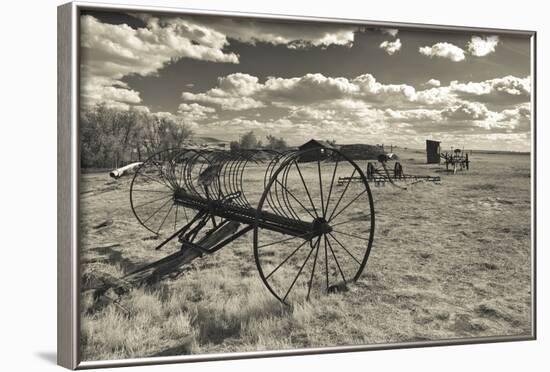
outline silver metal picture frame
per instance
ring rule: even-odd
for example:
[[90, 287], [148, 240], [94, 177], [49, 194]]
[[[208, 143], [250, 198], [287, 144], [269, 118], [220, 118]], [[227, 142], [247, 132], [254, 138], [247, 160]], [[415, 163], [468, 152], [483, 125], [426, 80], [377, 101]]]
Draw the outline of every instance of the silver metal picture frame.
[[[58, 202], [58, 245], [57, 249], [58, 265], [58, 319], [57, 352], [59, 365], [71, 369], [77, 369], [206, 361], [375, 350], [532, 340], [536, 339], [536, 125], [536, 31], [478, 28], [376, 21], [355, 19], [337, 19], [302, 16], [276, 15], [148, 6], [129, 6], [82, 2], [76, 1], [58, 7], [58, 162], [57, 166]], [[464, 283], [465, 292], [470, 291], [480, 298], [487, 295], [502, 275], [515, 275], [516, 269], [508, 267], [510, 262], [500, 262], [501, 256], [492, 260], [490, 256], [480, 261], [461, 257], [461, 263], [451, 267], [457, 276], [438, 276], [432, 271], [428, 274], [405, 272], [399, 274], [404, 283], [414, 283], [408, 293], [392, 293], [393, 302], [385, 303], [384, 308], [401, 306], [411, 313], [426, 311], [410, 317], [418, 321], [418, 327], [434, 327], [429, 336], [408, 334], [400, 341], [390, 337], [373, 338], [376, 342], [333, 343], [333, 339], [316, 339], [305, 337], [305, 341], [290, 341], [281, 347], [258, 347], [255, 351], [248, 347], [222, 348], [210, 347], [208, 336], [204, 336], [205, 342], [195, 349], [186, 350], [183, 356], [180, 350], [165, 354], [162, 349], [171, 349], [169, 345], [142, 355], [118, 358], [88, 357], [95, 354], [90, 351], [87, 358], [83, 358], [82, 323], [91, 306], [88, 299], [83, 299], [83, 274], [90, 274], [82, 266], [113, 258], [113, 251], [100, 239], [101, 256], [83, 256], [83, 241], [97, 225], [98, 234], [104, 237], [113, 223], [123, 230], [130, 224], [144, 230], [145, 235], [126, 237], [126, 242], [137, 238], [143, 246], [162, 248], [166, 237], [177, 239], [194, 258], [208, 255], [239, 238], [250, 231], [248, 236], [253, 237], [254, 254], [247, 241], [248, 250], [242, 249], [250, 255], [236, 259], [255, 261], [260, 275], [234, 273], [236, 282], [245, 277], [247, 281], [259, 283], [257, 289], [274, 301], [270, 306], [289, 310], [280, 317], [293, 315], [292, 290], [295, 282], [303, 280], [303, 299], [294, 300], [302, 306], [310, 308], [310, 290], [312, 301], [331, 311], [336, 311], [335, 298], [348, 303], [339, 308], [355, 308], [353, 316], [359, 317], [361, 310], [358, 304], [350, 305], [349, 301], [356, 297], [365, 300], [364, 290], [371, 294], [378, 290], [369, 286], [384, 279], [370, 267], [381, 253], [379, 241], [392, 242], [391, 219], [403, 210], [393, 210], [394, 215], [384, 213], [374, 229], [374, 215], [380, 211], [373, 204], [372, 193], [376, 202], [377, 194], [384, 194], [381, 209], [405, 195], [412, 195], [408, 205], [414, 205], [414, 195], [426, 193], [425, 203], [436, 189], [453, 187], [453, 180], [478, 178], [483, 179], [483, 174], [476, 173], [476, 163], [491, 164], [491, 156], [502, 156], [506, 158], [488, 166], [500, 169], [491, 182], [469, 184], [459, 189], [465, 192], [457, 197], [469, 199], [472, 209], [465, 213], [487, 213], [479, 219], [489, 219], [496, 214], [516, 218], [504, 224], [493, 223], [496, 234], [513, 235], [520, 253], [514, 253], [514, 261], [522, 267], [521, 286], [513, 289], [518, 293], [497, 304], [482, 301], [471, 308], [454, 313], [452, 309], [459, 302], [449, 305], [450, 309], [438, 312], [431, 308], [419, 307], [415, 301], [421, 294], [419, 281], [438, 282], [443, 293], [446, 281], [458, 280]], [[178, 70], [163, 78], [162, 70], [185, 58], [202, 63], [216, 63], [223, 59], [240, 61], [251, 49], [260, 48], [274, 58], [292, 51], [318, 53], [311, 57], [303, 57], [309, 62], [322, 60], [320, 52], [333, 53], [329, 63], [336, 63], [339, 51], [333, 49], [360, 47], [361, 43], [353, 37], [362, 32], [377, 41], [375, 48], [381, 52], [380, 58], [388, 58], [387, 69], [398, 68], [392, 63], [404, 53], [406, 40], [400, 41], [397, 33], [423, 33], [418, 42], [425, 44], [414, 51], [422, 60], [414, 65], [431, 62], [444, 63], [436, 70], [446, 77], [431, 76], [434, 80], [415, 85], [415, 99], [410, 99], [409, 83], [396, 83], [390, 73], [385, 75], [383, 84], [370, 74], [371, 86], [379, 87], [368, 92], [371, 101], [360, 107], [352, 106], [354, 89], [364, 89], [356, 78], [316, 74], [316, 70], [310, 71], [311, 80], [300, 89], [335, 89], [334, 97], [330, 91], [312, 107], [313, 91], [299, 91], [297, 101], [285, 91], [274, 92], [276, 82], [285, 87], [306, 75], [289, 69], [283, 77], [263, 72], [256, 78], [250, 65], [232, 76], [248, 79], [240, 82], [227, 80], [231, 73], [218, 71], [208, 76], [208, 68], [197, 67], [198, 78], [210, 78], [209, 83], [201, 87], [192, 82], [179, 88], [176, 98], [159, 93], [160, 98], [153, 100], [151, 92], [173, 79]], [[172, 144], [154, 148], [167, 155], [162, 155], [146, 146], [129, 149], [128, 156], [89, 164], [89, 168], [101, 173], [94, 173], [81, 165], [88, 158], [82, 155], [82, 114], [87, 107], [102, 107], [114, 110], [131, 110], [148, 115], [161, 122], [169, 107], [176, 105], [172, 100], [180, 100], [179, 112], [194, 118], [203, 126], [192, 127], [195, 137], [200, 135], [201, 140], [188, 140], [174, 152]], [[96, 72], [110, 64], [108, 59], [96, 59], [93, 66], [88, 49], [95, 46], [82, 46], [82, 16], [89, 16], [88, 20], [95, 26], [110, 25], [134, 32], [141, 27], [144, 34], [150, 32], [153, 26], [162, 29], [173, 19], [180, 17], [198, 17], [202, 21], [194, 28], [183, 29], [189, 25], [175, 25], [176, 32], [185, 33], [185, 43], [203, 56], [202, 60], [192, 54], [174, 55], [168, 52], [160, 65], [153, 68], [142, 66], [142, 72], [128, 71], [121, 75], [101, 75]], [[170, 199], [183, 210], [197, 210], [197, 219], [207, 215], [203, 222], [213, 224], [209, 231], [220, 231], [219, 225], [235, 223], [237, 233], [225, 235], [210, 246], [203, 243], [211, 237], [208, 233], [200, 240], [194, 240], [185, 234], [196, 225], [180, 227], [177, 209], [170, 209], [154, 228], [149, 228], [147, 222], [154, 217], [136, 212], [137, 198], [131, 191], [152, 183], [159, 184], [158, 179], [164, 184], [174, 182]], [[345, 110], [372, 110], [368, 115], [384, 115], [383, 123], [396, 123], [399, 129], [385, 137], [370, 138], [384, 144], [355, 147], [356, 141], [366, 143], [356, 132], [349, 131], [350, 142], [339, 138], [327, 143], [334, 133], [319, 134], [309, 121], [298, 122], [300, 115], [316, 115], [313, 120], [324, 121], [324, 115], [332, 115], [325, 126], [343, 117]], [[346, 205], [345, 193], [349, 186], [361, 189], [362, 205], [353, 212], [360, 216], [360, 211], [371, 211], [353, 229], [341, 233], [348, 237], [365, 225], [366, 233], [356, 238], [368, 243], [357, 253], [365, 256], [359, 259], [359, 270], [346, 271], [345, 263], [339, 264], [333, 251], [334, 263], [329, 258], [332, 250], [330, 243], [341, 246], [344, 256], [347, 244], [329, 236], [339, 231], [330, 218], [342, 212], [336, 207]], [[261, 247], [297, 238], [305, 240], [311, 248], [292, 284], [279, 288], [268, 278], [281, 266], [265, 266], [274, 253], [262, 255]], [[124, 200], [129, 217], [122, 222], [109, 207], [109, 202], [93, 217], [86, 211], [100, 208], [94, 203], [104, 198], [104, 194], [91, 201], [83, 201], [83, 195], [101, 195], [95, 191], [89, 191], [89, 174], [102, 174], [98, 182], [108, 193], [115, 187], [118, 200]], [[130, 311], [126, 302], [113, 299], [108, 290], [120, 289], [120, 283], [95, 276], [91, 280], [102, 282], [94, 287], [93, 299], [104, 296], [105, 307], [118, 314], [112, 318], [122, 322]], [[444, 250], [450, 236], [457, 239], [454, 246], [475, 244], [476, 251], [495, 245], [495, 236], [482, 234], [459, 227], [443, 237], [440, 246], [442, 256], [449, 253]], [[407, 240], [427, 238], [426, 231], [419, 227], [428, 217], [416, 216], [411, 212], [408, 218], [414, 221], [409, 230], [400, 229], [399, 236], [394, 236], [393, 245], [407, 244]], [[503, 59], [498, 66], [485, 57], [504, 47], [521, 62], [521, 69], [514, 66], [513, 70], [529, 72], [519, 78], [505, 72], [511, 63]], [[289, 36], [285, 28], [290, 26], [303, 27], [302, 32], [309, 32], [307, 26], [332, 30], [342, 27], [356, 30], [350, 33], [311, 35], [300, 40]], [[433, 100], [421, 105], [417, 96], [421, 91], [442, 94], [450, 90], [452, 84], [456, 97], [461, 97], [447, 106], [433, 107]], [[128, 276], [144, 267], [146, 262], [156, 263], [156, 256], [152, 255], [139, 260], [124, 269], [118, 264], [114, 277], [122, 271], [122, 281], [129, 283], [136, 278]], [[465, 133], [463, 142], [458, 142], [459, 136], [445, 135], [466, 122], [469, 128], [483, 128], [484, 141], [477, 142]], [[466, 78], [469, 69], [475, 69], [479, 65], [466, 65], [471, 62], [488, 65], [494, 64], [494, 69], [476, 85]], [[419, 261], [416, 267], [437, 266], [433, 252], [428, 249], [416, 249], [414, 259], [408, 256], [404, 259]], [[422, 141], [412, 143], [409, 148], [404, 142], [399, 142], [398, 130], [409, 133], [416, 126], [425, 125], [434, 135], [427, 135], [424, 129], [413, 135]], [[299, 167], [303, 170], [319, 176], [320, 195], [311, 195]], [[246, 22], [269, 25], [270, 29], [261, 29], [279, 41], [267, 41], [251, 34]], [[233, 119], [250, 124], [249, 131], [232, 133], [228, 126]], [[459, 47], [443, 40], [449, 34], [470, 40], [468, 46]], [[260, 133], [256, 137], [267, 138], [267, 143], [261, 144], [256, 138], [253, 146], [245, 146], [243, 138], [250, 133]], [[246, 199], [244, 189], [259, 187], [264, 194], [254, 201]], [[389, 103], [382, 104], [379, 97], [397, 91], [403, 98], [403, 106], [390, 96]], [[268, 236], [267, 232], [281, 233], [286, 237], [274, 243], [261, 242], [262, 237]], [[425, 123], [431, 120], [449, 121], [450, 125], [437, 131]], [[168, 216], [173, 222], [175, 234], [162, 235], [163, 225]], [[220, 38], [213, 47], [200, 37], [208, 31]], [[146, 24], [152, 17], [158, 20], [149, 28], [125, 24], [130, 17], [138, 24]], [[257, 180], [248, 182], [246, 167], [258, 167]], [[313, 287], [317, 255], [319, 260], [319, 295]], [[522, 200], [509, 200], [504, 196], [516, 187], [522, 195]], [[514, 50], [501, 40], [506, 38], [517, 39], [522, 50]], [[470, 268], [461, 273], [460, 265], [475, 266], [480, 277], [468, 276]], [[313, 266], [305, 279], [300, 276], [309, 259], [315, 258]], [[244, 24], [242, 34], [226, 37], [241, 20]], [[185, 282], [187, 273], [180, 268], [177, 279], [163, 277], [163, 280]], [[93, 92], [87, 90], [92, 77], [102, 81]], [[261, 87], [249, 94], [241, 90], [245, 83]], [[459, 63], [465, 64], [459, 78], [453, 80], [451, 71], [456, 71]], [[116, 246], [114, 253], [118, 257], [129, 254], [125, 247]], [[514, 178], [514, 184], [506, 188], [498, 185], [509, 176]], [[504, 334], [498, 334], [499, 330], [491, 328], [498, 322], [506, 323]], [[483, 148], [492, 138], [492, 142], [504, 141], [501, 149], [498, 144], [488, 150]], [[322, 106], [338, 101], [342, 111]], [[159, 292], [174, 290], [160, 285], [150, 290]], [[303, 184], [305, 189], [301, 197], [293, 186]], [[341, 195], [340, 200], [329, 201], [333, 190]], [[212, 137], [222, 137], [228, 133], [224, 140], [205, 144]], [[277, 123], [284, 123], [290, 127], [277, 133]], [[425, 33], [441, 34], [428, 43]], [[121, 173], [120, 181], [117, 173], [109, 178], [107, 167]], [[496, 79], [510, 76], [511, 86], [504, 86], [505, 82]], [[161, 77], [159, 83], [143, 82], [154, 76]], [[274, 112], [284, 109], [286, 117], [276, 118]], [[139, 276], [137, 288], [151, 278]], [[426, 165], [426, 153], [430, 164], [430, 154], [437, 157], [433, 164]], [[238, 104], [246, 114], [233, 115]], [[343, 281], [333, 282], [332, 274], [343, 277]], [[266, 121], [271, 125], [267, 131], [259, 126]], [[489, 279], [480, 286], [475, 285], [481, 277]], [[152, 139], [143, 137], [139, 140], [150, 145]], [[337, 205], [331, 214], [328, 206], [329, 202]], [[195, 315], [207, 312], [208, 308], [196, 310]], [[344, 124], [335, 125], [329, 129], [346, 128]], [[153, 199], [142, 199], [142, 204], [153, 203]], [[125, 19], [113, 21], [113, 13]], [[118, 94], [124, 94], [125, 99], [111, 98]], [[331, 304], [323, 303], [324, 298], [332, 298]], [[284, 257], [284, 262], [290, 262], [292, 254]], [[433, 234], [438, 235], [438, 225], [434, 225]], [[488, 97], [488, 89], [495, 93], [495, 97]], [[392, 270], [391, 264], [385, 263], [385, 270]], [[210, 170], [217, 172], [213, 182]], [[186, 66], [186, 72], [193, 71], [193, 66]], [[305, 220], [306, 213], [312, 216], [312, 220]], [[105, 32], [114, 32], [116, 28], [107, 28]], [[218, 20], [226, 23], [216, 28]], [[216, 315], [206, 321], [216, 322]], [[356, 327], [359, 333], [367, 326]], [[435, 119], [430, 117], [430, 110], [434, 111]], [[212, 265], [223, 265], [218, 259]], [[503, 282], [502, 293], [506, 294], [506, 288]], [[220, 102], [222, 96], [231, 100]], [[362, 336], [348, 338], [358, 341]], [[322, 206], [313, 202], [317, 197]], [[95, 316], [102, 317], [100, 308]], [[162, 53], [155, 49], [147, 53]], [[297, 124], [309, 129], [297, 129]], [[305, 112], [304, 107], [316, 109]], [[200, 271], [200, 267], [194, 267], [190, 270]], [[385, 64], [380, 59], [375, 64]], [[321, 165], [328, 167], [321, 172]], [[436, 294], [433, 301], [440, 301]], [[98, 325], [93, 332], [100, 332]], [[102, 42], [110, 42], [108, 36]], [[449, 209], [437, 213], [449, 213]], [[457, 219], [457, 227], [463, 222]], [[499, 245], [504, 251], [507, 245]], [[342, 336], [336, 340], [349, 339]], [[342, 327], [345, 333], [350, 328]], [[349, 204], [357, 203], [354, 198]], [[491, 35], [499, 35], [494, 40]], [[105, 105], [104, 100], [112, 100]], [[87, 225], [83, 229], [83, 219]], [[222, 185], [226, 180], [229, 186]], [[386, 290], [380, 285], [382, 293]], [[292, 141], [294, 133], [297, 139]], [[210, 270], [222, 270], [218, 267]], [[469, 39], [475, 36], [480, 39]]]

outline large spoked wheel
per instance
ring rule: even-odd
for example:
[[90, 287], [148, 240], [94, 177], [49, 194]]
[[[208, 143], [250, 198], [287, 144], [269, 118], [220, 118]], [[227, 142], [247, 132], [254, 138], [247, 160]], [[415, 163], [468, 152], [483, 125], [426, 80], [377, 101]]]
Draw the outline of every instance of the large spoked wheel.
[[[257, 207], [257, 216], [254, 232], [254, 253], [257, 267], [264, 283], [274, 296], [282, 302], [288, 304], [322, 294], [348, 290], [348, 284], [357, 280], [365, 268], [371, 249], [374, 235], [375, 219], [373, 200], [366, 177], [357, 164], [335, 149], [313, 149], [298, 152], [284, 158], [277, 170], [272, 173]], [[281, 233], [262, 227], [262, 215], [275, 214], [291, 226], [297, 227], [289, 234], [285, 228]], [[309, 224], [308, 232], [303, 232], [304, 222]], [[279, 204], [270, 201], [281, 200]]]
[[186, 178], [185, 176], [187, 161], [193, 154], [190, 150], [174, 149], [168, 149], [154, 154], [141, 165], [134, 175], [130, 188], [130, 198], [131, 208], [139, 223], [157, 236], [165, 236], [178, 230], [194, 216], [196, 212], [177, 204], [174, 197], [177, 190], [185, 187]]

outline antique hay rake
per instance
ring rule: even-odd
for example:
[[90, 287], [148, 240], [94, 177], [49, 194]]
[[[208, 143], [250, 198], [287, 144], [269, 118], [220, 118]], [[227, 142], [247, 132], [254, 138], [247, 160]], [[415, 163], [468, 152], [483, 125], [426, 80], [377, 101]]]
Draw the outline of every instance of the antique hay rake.
[[[138, 168], [131, 183], [130, 192], [131, 207], [138, 221], [148, 230], [164, 239], [155, 249], [160, 249], [171, 242], [178, 242], [179, 250], [169, 256], [126, 275], [121, 281], [128, 283], [140, 283], [154, 281], [181, 271], [183, 266], [198, 257], [212, 254], [251, 231], [255, 263], [261, 279], [271, 293], [283, 303], [287, 304], [300, 298], [308, 299], [315, 294], [347, 290], [346, 284], [357, 280], [365, 268], [372, 246], [375, 221], [373, 201], [367, 179], [357, 164], [335, 149], [314, 149], [281, 153], [268, 150], [247, 150], [235, 152], [187, 148], [164, 151], [153, 155]], [[341, 177], [348, 177], [348, 182], [341, 187], [336, 187]], [[350, 182], [357, 177], [363, 182]]]
[[[444, 154], [440, 154], [440, 157], [445, 161], [446, 171], [451, 171], [455, 173], [459, 170], [469, 170], [470, 160], [467, 152], [459, 149], [456, 149], [450, 153], [446, 152]], [[451, 169], [448, 168], [451, 167]]]
[[[397, 160], [397, 157], [393, 154], [383, 154], [378, 157], [377, 162], [367, 162], [366, 177], [368, 182], [372, 182], [376, 186], [385, 186], [387, 182], [394, 186], [402, 189], [406, 189], [406, 186], [397, 185], [397, 183], [404, 183], [409, 186], [419, 182], [428, 182], [439, 183], [442, 179], [438, 176], [429, 176], [405, 174], [402, 165], [399, 161], [395, 161], [393, 168], [389, 168], [387, 162], [390, 160]], [[344, 185], [349, 181], [348, 177], [343, 177], [338, 180], [338, 185]], [[352, 181], [360, 182], [361, 181], [360, 177], [353, 177]]]

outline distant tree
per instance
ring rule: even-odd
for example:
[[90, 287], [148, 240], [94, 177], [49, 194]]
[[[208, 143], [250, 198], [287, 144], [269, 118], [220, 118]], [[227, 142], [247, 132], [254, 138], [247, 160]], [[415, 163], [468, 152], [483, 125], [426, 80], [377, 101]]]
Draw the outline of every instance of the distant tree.
[[246, 133], [241, 137], [240, 142], [240, 148], [243, 149], [253, 149], [258, 147], [258, 141], [253, 131], [251, 131]]
[[266, 140], [267, 138], [267, 148], [274, 150], [284, 150], [288, 148], [286, 141], [282, 138], [278, 138], [272, 135], [267, 135]]
[[81, 164], [84, 167], [115, 167], [126, 158], [127, 154], [131, 152], [131, 140], [138, 126], [137, 113], [129, 111], [123, 111], [108, 107], [106, 104], [99, 104], [91, 108], [86, 109], [82, 111], [80, 124]]
[[336, 140], [332, 139], [333, 140], [328, 140], [326, 141], [329, 145], [334, 146], [336, 146]]
[[167, 126], [168, 132], [168, 137], [172, 148], [177, 148], [182, 147], [185, 143], [191, 137], [193, 133], [189, 126], [188, 126], [182, 121], [176, 122], [178, 121], [171, 120], [171, 123]]
[[181, 147], [192, 134], [191, 129], [182, 122], [177, 122], [173, 117], [155, 115], [132, 109], [124, 109], [108, 107], [105, 103], [82, 109], [80, 123], [81, 166], [105, 168], [117, 167], [125, 163], [135, 160], [132, 155], [136, 151], [138, 159], [142, 161], [142, 156], [168, 148]]
[[236, 152], [240, 150], [240, 143], [237, 141], [231, 141], [229, 145], [230, 147], [230, 151], [232, 152]]
[[149, 154], [168, 149], [181, 147], [185, 142], [185, 141], [191, 137], [193, 133], [189, 127], [182, 122], [177, 122], [172, 118], [168, 116], [147, 115], [144, 134], [144, 145]]
[[107, 109], [106, 105], [97, 105], [94, 108], [82, 111], [80, 117], [80, 132], [81, 154], [81, 167], [101, 167], [105, 166], [107, 159], [106, 148], [108, 147], [107, 140], [107, 123], [112, 120], [112, 112]]

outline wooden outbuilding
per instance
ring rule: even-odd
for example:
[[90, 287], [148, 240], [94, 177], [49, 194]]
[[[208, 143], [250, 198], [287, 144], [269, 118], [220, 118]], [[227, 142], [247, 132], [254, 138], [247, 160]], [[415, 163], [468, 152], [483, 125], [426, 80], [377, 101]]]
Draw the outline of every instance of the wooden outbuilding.
[[[307, 162], [321, 160], [326, 159], [329, 154], [327, 153], [326, 149], [335, 149], [336, 147], [325, 141], [312, 139], [298, 147], [299, 151], [307, 150], [311, 150], [301, 155], [297, 161], [303, 162]], [[317, 151], [313, 150], [317, 148]]]
[[440, 162], [440, 141], [426, 140], [426, 145], [427, 163], [430, 164], [439, 164]]

